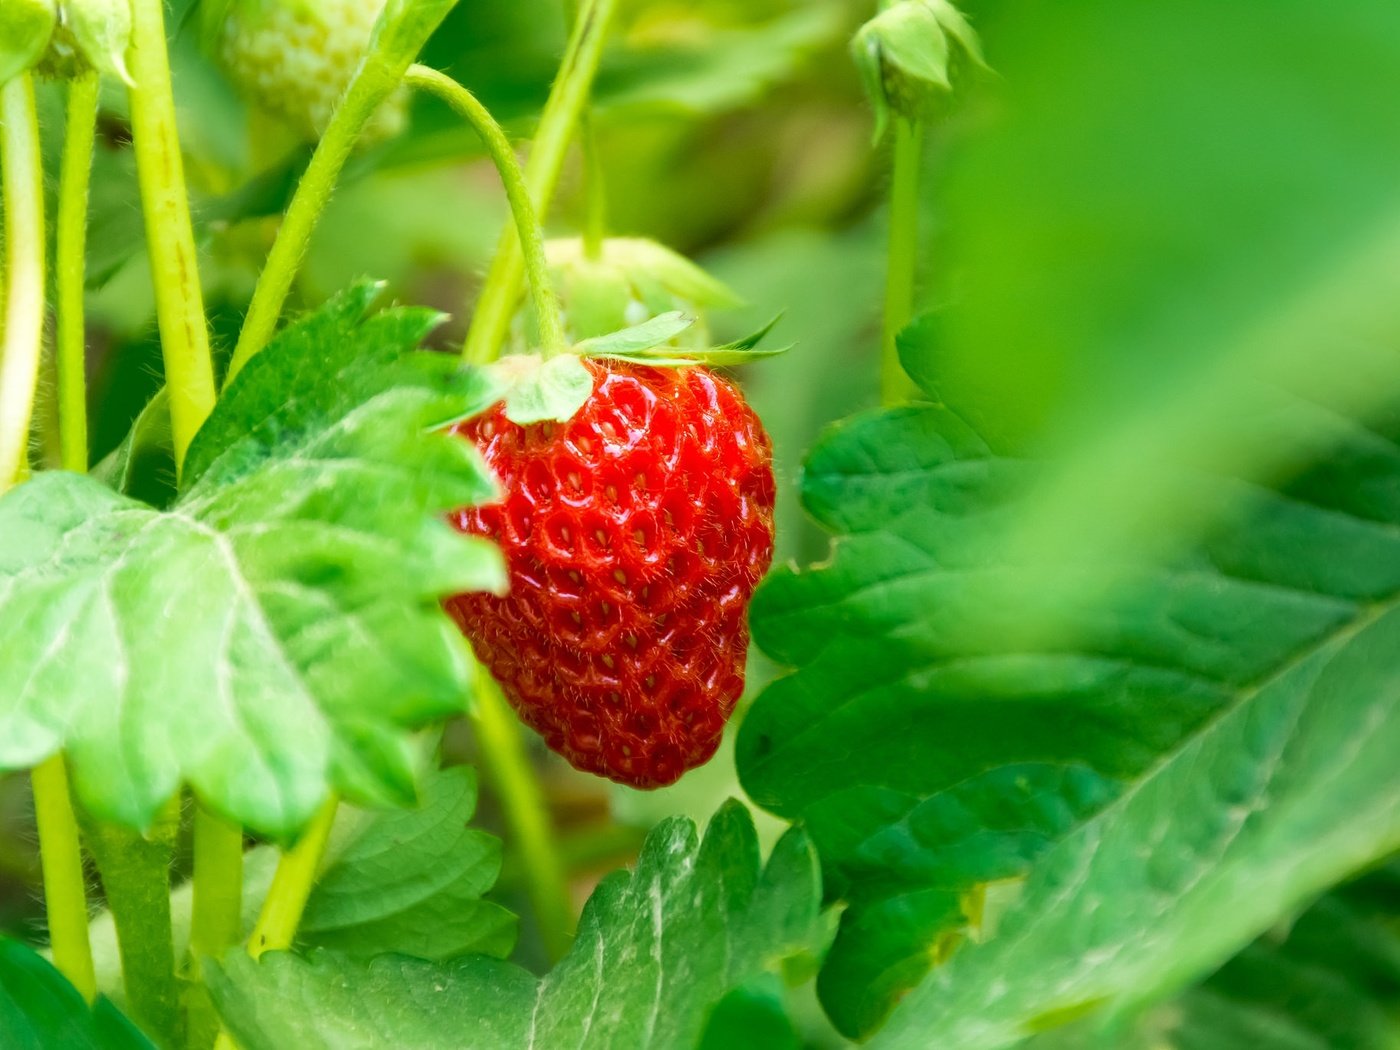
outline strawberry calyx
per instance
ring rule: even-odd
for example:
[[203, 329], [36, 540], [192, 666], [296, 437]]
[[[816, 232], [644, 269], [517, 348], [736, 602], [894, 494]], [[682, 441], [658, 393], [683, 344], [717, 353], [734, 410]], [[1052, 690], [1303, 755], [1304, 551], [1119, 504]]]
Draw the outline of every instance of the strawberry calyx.
[[552, 354], [511, 354], [485, 367], [502, 384], [506, 419], [521, 426], [548, 421], [567, 422], [581, 409], [593, 392], [594, 376], [584, 363], [585, 359], [607, 359], [660, 368], [678, 368], [699, 366], [722, 367], [739, 365], [786, 352], [791, 347], [762, 348], [758, 345], [777, 323], [778, 316], [756, 332], [740, 340], [699, 350], [670, 345], [670, 340], [695, 323], [695, 319], [676, 310], [610, 334], [581, 341], [567, 352]]

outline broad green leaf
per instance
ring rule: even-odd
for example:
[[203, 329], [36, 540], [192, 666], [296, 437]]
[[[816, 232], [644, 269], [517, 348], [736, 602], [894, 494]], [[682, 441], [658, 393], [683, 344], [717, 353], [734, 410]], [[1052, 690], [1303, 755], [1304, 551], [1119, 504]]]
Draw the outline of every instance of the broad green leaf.
[[734, 989], [719, 1002], [711, 1013], [698, 1046], [700, 1050], [732, 1050], [743, 1047], [761, 1047], [765, 1050], [799, 1050], [802, 1042], [787, 1013], [781, 980], [773, 974], [764, 974], [745, 984]]
[[1253, 1050], [1260, 1047], [1282, 1050], [1393, 1050], [1400, 1035], [1400, 866], [1394, 863], [1324, 896], [1297, 919], [1270, 930], [1200, 985], [1139, 1015], [1111, 1019], [1105, 1024], [1087, 1022], [1052, 1031], [1027, 1043], [1028, 1050]]
[[430, 776], [422, 792], [422, 802], [418, 809], [355, 813], [338, 825], [328, 852], [328, 866], [316, 883], [297, 936], [299, 944], [332, 948], [358, 958], [396, 951], [427, 959], [442, 959], [472, 953], [506, 956], [515, 943], [516, 917], [499, 905], [481, 899], [495, 883], [501, 864], [501, 843], [495, 836], [468, 826], [478, 798], [474, 771], [458, 767]]
[[90, 1008], [80, 994], [53, 966], [27, 947], [13, 940], [0, 938], [0, 1035], [7, 1050], [155, 1050], [154, 1044], [145, 1037], [104, 998]]
[[701, 844], [691, 822], [673, 818], [649, 835], [634, 873], [617, 872], [602, 882], [584, 910], [575, 944], [560, 964], [541, 980], [511, 964], [475, 957], [437, 965], [399, 956], [383, 956], [366, 965], [326, 951], [304, 960], [288, 954], [269, 954], [259, 964], [237, 954], [209, 967], [211, 990], [227, 1026], [245, 1050], [346, 1048], [380, 1046], [411, 1048], [588, 1047], [683, 1047], [697, 1044], [712, 1010], [728, 993], [792, 955], [809, 949], [817, 932], [818, 883], [814, 857], [802, 832], [793, 830], [780, 840], [766, 866], [761, 866], [752, 822], [741, 805], [730, 803], [715, 816]]
[[1399, 737], [1400, 634], [1400, 451], [1378, 433], [1298, 403], [1299, 426], [1331, 424], [1336, 444], [1323, 464], [1280, 494], [1207, 477], [1196, 481], [1239, 516], [1172, 563], [1119, 563], [1124, 582], [1111, 600], [1078, 598], [1077, 574], [1103, 570], [1089, 551], [1077, 565], [1008, 563], [1002, 536], [1038, 467], [997, 457], [959, 420], [937, 407], [878, 414], [845, 424], [811, 455], [804, 484], [808, 508], [828, 527], [846, 533], [829, 565], [805, 574], [778, 572], [759, 593], [751, 615], [758, 644], [799, 671], [769, 688], [742, 725], [737, 758], [745, 786], [759, 803], [807, 824], [827, 868], [829, 891], [851, 902], [821, 978], [824, 1002], [847, 1031], [869, 1031], [963, 927], [974, 927], [981, 884], [1032, 875], [1025, 894], [987, 946], [964, 952], [903, 1004], [891, 1036], [935, 1031], [952, 1046], [992, 1046], [1028, 1033], [1035, 1017], [1117, 996], [1142, 995], [1197, 975], [1324, 886], [1400, 844], [1400, 785], [1391, 774]]
[[[495, 836], [468, 826], [477, 802], [476, 776], [470, 768], [462, 767], [429, 773], [421, 784], [419, 806], [405, 809], [363, 810], [343, 805], [338, 812], [323, 868], [310, 897], [296, 943], [303, 948], [334, 947], [358, 958], [394, 951], [432, 960], [476, 953], [505, 957], [514, 944], [516, 920], [507, 910], [480, 898], [493, 886], [500, 869], [501, 845]], [[243, 933], [249, 935], [260, 912], [281, 853], [274, 846], [258, 846], [244, 856]], [[110, 913], [104, 912], [94, 919], [91, 935], [100, 989], [120, 1003], [124, 998], [115, 929]], [[176, 957], [183, 957], [189, 946], [192, 888], [188, 881], [170, 894]]]
[[475, 450], [437, 428], [444, 420], [479, 410], [497, 397], [490, 380], [439, 355], [408, 352], [437, 319], [429, 311], [393, 310], [364, 318], [376, 289], [364, 285], [284, 332], [233, 384], [189, 449], [182, 493], [164, 513], [111, 491], [92, 478], [55, 472], [42, 473], [0, 501], [0, 619], [15, 626], [0, 636], [0, 768], [25, 768], [62, 747], [69, 756], [76, 795], [93, 816], [143, 828], [184, 782], [210, 807], [251, 828], [279, 836], [294, 832], [333, 788], [356, 800], [405, 802], [413, 797], [413, 772], [404, 729], [462, 710], [470, 671], [462, 640], [440, 609], [440, 598], [463, 590], [504, 585], [499, 555], [488, 545], [459, 536], [441, 517], [449, 509], [492, 497], [495, 488]]

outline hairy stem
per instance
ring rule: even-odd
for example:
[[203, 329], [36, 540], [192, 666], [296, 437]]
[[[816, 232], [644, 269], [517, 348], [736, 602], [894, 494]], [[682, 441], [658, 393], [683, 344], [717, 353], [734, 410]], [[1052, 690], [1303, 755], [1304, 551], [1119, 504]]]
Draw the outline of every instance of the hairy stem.
[[134, 1019], [163, 1042], [173, 1046], [180, 1040], [179, 991], [176, 977], [170, 902], [169, 873], [180, 821], [178, 796], [164, 808], [154, 828], [146, 835], [106, 824], [89, 823], [86, 837], [97, 864], [116, 929], [128, 1007]]
[[58, 199], [55, 270], [57, 363], [61, 461], [64, 469], [84, 473], [88, 466], [88, 438], [86, 405], [84, 291], [87, 212], [98, 104], [98, 76], [92, 74], [73, 80], [69, 86]]
[[228, 381], [271, 339], [312, 234], [364, 126], [400, 83], [407, 68], [437, 26], [455, 4], [455, 0], [402, 0], [386, 5], [369, 51], [327, 126], [296, 189], [255, 289], [229, 366]]
[[0, 190], [3, 194], [6, 269], [3, 340], [0, 344], [0, 494], [27, 473], [29, 434], [40, 364], [44, 315], [45, 247], [43, 176], [33, 82], [28, 74], [12, 78], [0, 91]]
[[265, 952], [290, 948], [317, 877], [338, 807], [338, 799], [333, 796], [322, 807], [295, 845], [283, 853], [261, 912], [249, 940], [248, 951], [255, 960]]
[[[617, 0], [582, 0], [565, 55], [545, 106], [524, 172], [535, 211], [543, 218], [553, 196], [569, 144], [588, 97], [598, 67], [609, 24], [617, 6]], [[462, 353], [468, 362], [480, 364], [493, 360], [505, 336], [518, 297], [523, 268], [522, 250], [512, 230], [504, 233], [482, 289]]]
[[561, 352], [566, 348], [557, 302], [550, 285], [542, 231], [521, 170], [510, 144], [499, 124], [468, 89], [442, 73], [420, 65], [414, 65], [408, 70], [406, 81], [410, 86], [436, 95], [472, 126], [481, 139], [499, 174], [512, 212], [523, 253], [524, 264], [537, 315], [542, 347], [546, 354]]
[[156, 309], [169, 397], [175, 458], [178, 468], [193, 437], [215, 406], [216, 387], [197, 261], [197, 254], [178, 135], [163, 15], [163, 0], [133, 0], [131, 67], [134, 84], [130, 91], [134, 149], [156, 300]]
[[62, 755], [56, 754], [34, 769], [31, 778], [40, 848], [45, 905], [54, 964], [90, 1002], [97, 994], [93, 957], [89, 937], [89, 915], [78, 824], [70, 796], [66, 765]]
[[526, 753], [517, 718], [506, 703], [493, 679], [484, 668], [478, 668], [473, 718], [481, 749], [482, 770], [492, 782], [511, 832], [510, 842], [519, 854], [531, 901], [550, 960], [557, 961], [569, 948], [573, 926], [573, 907], [561, 861], [555, 847], [555, 836], [544, 801]]
[[914, 295], [918, 258], [919, 179], [923, 137], [921, 124], [898, 116], [895, 121], [895, 137], [889, 215], [888, 263], [884, 312], [881, 369], [881, 402], [887, 406], [907, 400], [915, 389], [900, 364], [896, 339], [899, 333], [912, 319]]

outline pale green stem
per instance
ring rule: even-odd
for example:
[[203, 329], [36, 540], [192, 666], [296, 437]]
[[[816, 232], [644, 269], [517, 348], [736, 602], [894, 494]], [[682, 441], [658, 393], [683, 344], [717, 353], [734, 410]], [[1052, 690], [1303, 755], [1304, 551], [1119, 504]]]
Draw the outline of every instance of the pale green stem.
[[[219, 957], [241, 940], [244, 857], [243, 833], [241, 828], [196, 804], [193, 829], [193, 858], [194, 872], [190, 953], [196, 978], [203, 959]], [[219, 1031], [219, 1022], [206, 989], [198, 984], [191, 991], [188, 1001], [188, 1035], [190, 1048], [210, 1047]]]
[[179, 141], [163, 14], [163, 0], [134, 0], [130, 62], [134, 85], [130, 90], [133, 139], [169, 399], [175, 459], [178, 469], [193, 437], [215, 406], [216, 386], [197, 262], [197, 253]]
[[895, 120], [895, 141], [893, 149], [893, 174], [890, 197], [888, 255], [881, 363], [881, 403], [889, 406], [908, 400], [916, 390], [898, 360], [897, 335], [912, 319], [918, 256], [919, 185], [923, 135], [921, 123], [898, 116]]
[[176, 1045], [180, 1036], [179, 989], [176, 976], [170, 901], [169, 873], [180, 822], [180, 809], [178, 796], [165, 806], [150, 834], [145, 835], [107, 824], [89, 823], [86, 837], [99, 869], [116, 930], [127, 1004], [134, 1019], [166, 1045]]
[[602, 257], [607, 225], [607, 201], [605, 175], [598, 143], [596, 123], [586, 112], [581, 118], [580, 131], [584, 170], [585, 210], [583, 233], [584, 254], [588, 259], [596, 261]]
[[54, 964], [89, 1002], [95, 998], [97, 990], [93, 958], [89, 937], [89, 916], [79, 831], [71, 799], [65, 762], [61, 754], [56, 754], [35, 768], [31, 777], [41, 857], [45, 904]]
[[[566, 52], [541, 118], [524, 171], [534, 209], [542, 218], [547, 212], [575, 129], [589, 95], [601, 56], [609, 25], [619, 0], [582, 0]], [[463, 350], [466, 361], [482, 365], [494, 359], [505, 337], [519, 294], [524, 269], [520, 245], [512, 229], [505, 231], [479, 297]]]
[[429, 92], [444, 101], [476, 131], [498, 171], [514, 218], [519, 241], [523, 248], [524, 265], [538, 318], [542, 349], [547, 354], [562, 352], [566, 347], [557, 301], [551, 288], [542, 232], [520, 167], [509, 142], [498, 123], [469, 90], [451, 78], [435, 70], [415, 64], [407, 72], [406, 83], [417, 89]]
[[86, 351], [84, 310], [85, 254], [88, 200], [98, 106], [99, 80], [94, 73], [71, 81], [68, 89], [66, 123], [60, 173], [55, 260], [56, 334], [61, 460], [64, 469], [84, 473], [88, 466], [85, 360]]
[[267, 951], [284, 950], [291, 947], [321, 865], [338, 806], [338, 799], [332, 796], [322, 807], [295, 845], [283, 853], [259, 917], [248, 942], [248, 952], [255, 960]]
[[27, 474], [29, 436], [41, 356], [45, 300], [45, 231], [42, 166], [33, 81], [28, 74], [12, 78], [0, 91], [0, 190], [3, 194], [6, 270], [3, 341], [0, 345], [0, 494]]
[[423, 43], [454, 4], [456, 0], [415, 0], [415, 4], [398, 3], [400, 22], [390, 26], [386, 20], [396, 5], [389, 5], [376, 30], [372, 46], [327, 125], [283, 217], [279, 232], [257, 283], [230, 364], [226, 383], [232, 380], [252, 356], [261, 350], [271, 339], [314, 230], [365, 124], [399, 85], [406, 69]]
[[531, 900], [547, 952], [553, 962], [562, 957], [570, 945], [574, 920], [572, 902], [562, 864], [555, 848], [555, 832], [525, 749], [518, 720], [503, 698], [496, 683], [483, 668], [478, 668], [473, 719], [480, 746], [483, 770], [491, 781], [511, 832], [510, 842], [519, 854]]

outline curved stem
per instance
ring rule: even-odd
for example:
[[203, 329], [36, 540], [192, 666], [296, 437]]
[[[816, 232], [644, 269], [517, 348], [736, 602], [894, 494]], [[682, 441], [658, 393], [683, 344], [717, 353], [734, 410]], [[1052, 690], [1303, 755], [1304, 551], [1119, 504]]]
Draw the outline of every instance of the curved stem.
[[88, 467], [88, 440], [86, 407], [84, 298], [87, 209], [98, 106], [98, 78], [94, 73], [72, 81], [69, 86], [58, 199], [55, 274], [56, 304], [56, 335], [61, 462], [64, 469], [84, 473]]
[[898, 360], [897, 335], [912, 320], [914, 291], [918, 258], [919, 179], [923, 137], [921, 124], [903, 117], [896, 117], [889, 219], [888, 262], [881, 362], [881, 403], [888, 405], [905, 401], [916, 391]]
[[163, 15], [163, 0], [133, 0], [131, 69], [134, 85], [129, 92], [134, 145], [170, 406], [177, 470], [191, 441], [215, 405], [216, 386], [197, 263], [197, 254], [179, 142]]
[[42, 165], [33, 82], [28, 74], [13, 78], [0, 89], [0, 190], [3, 194], [6, 270], [3, 341], [0, 345], [0, 494], [27, 472], [28, 441], [40, 363], [45, 303], [45, 233]]
[[71, 799], [65, 762], [61, 754], [56, 754], [33, 770], [31, 778], [41, 857], [45, 904], [54, 964], [89, 1002], [95, 998], [97, 990], [93, 958], [89, 937], [89, 917], [79, 831]]
[[551, 962], [561, 958], [571, 943], [573, 908], [563, 867], [555, 847], [555, 838], [547, 809], [526, 754], [517, 719], [487, 671], [478, 666], [473, 719], [481, 747], [483, 770], [492, 782], [512, 833], [510, 840], [520, 855], [531, 901]]
[[283, 853], [261, 912], [248, 943], [248, 952], [255, 960], [267, 951], [284, 950], [291, 947], [320, 867], [338, 807], [338, 799], [332, 796], [323, 806], [296, 844]]
[[255, 288], [229, 367], [227, 382], [271, 339], [298, 269], [325, 206], [365, 124], [400, 83], [406, 70], [426, 41], [457, 0], [402, 0], [387, 5], [363, 62], [327, 125], [284, 215], [282, 225]]
[[433, 94], [445, 102], [475, 130], [482, 140], [499, 174], [514, 218], [527, 276], [537, 315], [542, 347], [546, 355], [563, 351], [566, 347], [557, 301], [551, 289], [542, 231], [521, 170], [510, 144], [498, 123], [469, 90], [445, 74], [420, 65], [412, 65], [407, 72], [406, 81], [410, 86]]
[[[545, 106], [524, 172], [533, 205], [541, 218], [547, 213], [573, 133], [587, 100], [598, 67], [609, 24], [619, 0], [582, 0], [565, 55]], [[520, 247], [512, 233], [507, 231], [500, 243], [479, 298], [462, 354], [469, 363], [484, 364], [494, 359], [505, 336], [518, 295], [523, 268]]]

